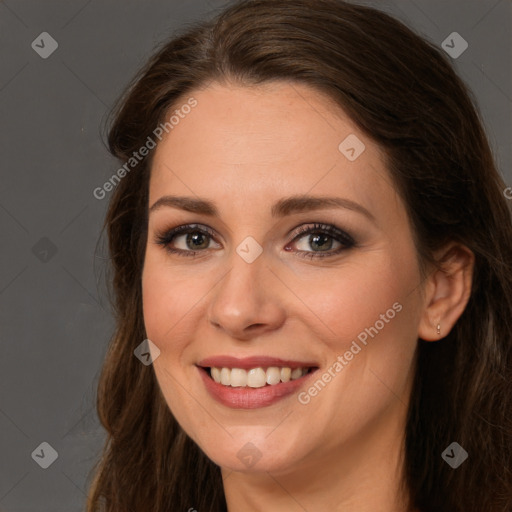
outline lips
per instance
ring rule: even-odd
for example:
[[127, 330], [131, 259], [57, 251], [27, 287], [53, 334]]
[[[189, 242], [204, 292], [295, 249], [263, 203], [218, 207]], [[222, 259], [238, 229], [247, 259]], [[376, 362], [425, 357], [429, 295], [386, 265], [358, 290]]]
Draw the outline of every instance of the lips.
[[268, 406], [293, 394], [309, 380], [311, 376], [319, 367], [316, 363], [308, 361], [295, 361], [265, 356], [255, 356], [241, 359], [231, 356], [216, 356], [201, 360], [197, 365], [199, 373], [207, 391], [215, 400], [228, 407], [238, 409], [251, 409]]

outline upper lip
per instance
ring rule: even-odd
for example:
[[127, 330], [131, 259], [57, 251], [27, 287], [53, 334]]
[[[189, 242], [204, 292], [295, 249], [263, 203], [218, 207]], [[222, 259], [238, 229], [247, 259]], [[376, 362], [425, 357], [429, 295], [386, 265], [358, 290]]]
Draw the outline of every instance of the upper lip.
[[265, 356], [254, 356], [243, 358], [238, 358], [233, 356], [221, 355], [206, 358], [198, 362], [197, 365], [203, 367], [233, 368], [248, 369], [260, 367], [268, 368], [269, 367], [309, 368], [312, 367], [317, 367], [317, 364], [313, 362], [308, 362], [287, 360]]

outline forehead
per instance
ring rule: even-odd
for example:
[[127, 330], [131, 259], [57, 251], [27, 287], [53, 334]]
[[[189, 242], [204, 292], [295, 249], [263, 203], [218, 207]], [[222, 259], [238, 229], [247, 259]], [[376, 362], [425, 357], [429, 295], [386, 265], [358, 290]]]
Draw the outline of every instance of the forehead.
[[[183, 110], [179, 120], [157, 146], [151, 171], [150, 190], [150, 205], [161, 195], [169, 193], [210, 197], [232, 204], [239, 198], [241, 208], [248, 208], [247, 201], [273, 201], [285, 195], [301, 194], [340, 195], [371, 204], [380, 194], [394, 196], [395, 192], [385, 167], [383, 154], [378, 146], [361, 132], [341, 108], [323, 94], [301, 83], [276, 82], [252, 87], [214, 84], [205, 89], [192, 92], [183, 101], [184, 105], [191, 96], [198, 102], [194, 108]], [[179, 101], [172, 110], [181, 110]]]

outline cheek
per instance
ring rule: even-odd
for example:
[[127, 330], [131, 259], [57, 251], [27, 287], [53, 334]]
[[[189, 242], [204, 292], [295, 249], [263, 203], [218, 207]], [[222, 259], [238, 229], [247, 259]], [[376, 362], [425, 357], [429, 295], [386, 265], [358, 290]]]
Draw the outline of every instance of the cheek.
[[196, 424], [191, 420], [197, 407], [197, 403], [187, 391], [189, 378], [183, 367], [183, 357], [190, 340], [190, 334], [194, 332], [194, 307], [204, 294], [194, 288], [198, 284], [170, 269], [157, 258], [149, 256], [146, 260], [142, 281], [143, 316], [147, 336], [160, 350], [160, 354], [153, 364], [153, 369], [163, 395], [168, 406], [181, 426], [188, 432], [192, 432]]
[[194, 290], [199, 284], [193, 279], [180, 276], [179, 272], [172, 271], [157, 261], [152, 261], [158, 258], [149, 256], [146, 261], [142, 278], [142, 293], [144, 322], [148, 338], [157, 344], [160, 349], [164, 348], [166, 340], [173, 338], [173, 347], [179, 347], [179, 334], [187, 320], [187, 313], [191, 312], [201, 293]]
[[[339, 279], [328, 287], [322, 301], [318, 292], [308, 298], [312, 304], [317, 304], [320, 309], [317, 313], [329, 330], [326, 340], [328, 356], [327, 367], [331, 369], [338, 360], [336, 375], [329, 387], [333, 393], [327, 393], [312, 407], [318, 407], [318, 412], [328, 411], [342, 404], [345, 411], [353, 411], [353, 427], [358, 428], [390, 400], [394, 400], [395, 392], [399, 397], [405, 388], [416, 346], [417, 325], [420, 308], [419, 294], [414, 290], [419, 278], [413, 251], [410, 255], [403, 253], [403, 258], [397, 258], [389, 253], [382, 253], [380, 258], [374, 258], [371, 265], [343, 269], [339, 274]], [[360, 408], [363, 402], [366, 408]], [[341, 363], [337, 356], [342, 356]]]
[[[418, 294], [413, 292], [415, 284], [419, 278], [413, 252], [410, 259], [405, 252], [403, 258], [397, 259], [387, 252], [383, 252], [368, 265], [359, 264], [344, 268], [322, 287], [313, 288], [304, 302], [308, 303], [322, 322], [323, 329], [319, 336], [322, 341], [326, 368], [335, 376], [327, 386], [331, 390], [326, 393], [319, 391], [322, 397], [311, 402], [313, 410], [322, 417], [339, 414], [334, 412], [341, 404], [344, 411], [351, 411], [351, 419], [347, 420], [356, 431], [375, 414], [405, 391], [416, 346], [417, 325], [419, 310]], [[312, 397], [324, 386], [319, 385], [307, 394]]]
[[399, 306], [392, 307], [398, 302], [403, 306], [414, 280], [414, 268], [401, 266], [383, 254], [379, 261], [374, 258], [371, 265], [354, 265], [341, 268], [335, 272], [331, 272], [311, 283], [302, 283], [303, 289], [299, 292], [304, 303], [312, 311], [322, 327], [321, 337], [325, 339], [334, 351], [346, 350], [351, 343], [361, 332], [378, 322], [378, 327], [382, 327], [381, 315], [385, 315], [385, 320], [391, 318], [390, 322], [385, 323], [386, 328], [398, 319], [399, 314], [395, 314]]

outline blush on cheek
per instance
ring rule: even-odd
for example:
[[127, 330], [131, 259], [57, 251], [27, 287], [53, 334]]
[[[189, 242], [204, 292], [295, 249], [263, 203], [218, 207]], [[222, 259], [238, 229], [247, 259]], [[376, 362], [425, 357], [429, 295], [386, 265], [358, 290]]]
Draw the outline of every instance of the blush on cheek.
[[[354, 294], [348, 293], [331, 294], [327, 296], [309, 298], [310, 303], [319, 305], [314, 311], [322, 321], [323, 329], [333, 348], [339, 351], [349, 350], [353, 340], [360, 338], [363, 343], [366, 339], [371, 339], [371, 335], [381, 331], [389, 331], [389, 324], [394, 321], [397, 313], [393, 306], [396, 302], [396, 296], [383, 286], [378, 289], [371, 294], [366, 295], [361, 293]], [[353, 289], [347, 287], [347, 291]]]

